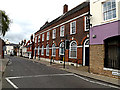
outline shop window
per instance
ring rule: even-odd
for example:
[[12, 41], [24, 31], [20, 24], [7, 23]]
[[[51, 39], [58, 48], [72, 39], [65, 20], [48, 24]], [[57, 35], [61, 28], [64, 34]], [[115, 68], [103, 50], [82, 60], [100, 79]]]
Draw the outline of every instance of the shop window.
[[120, 35], [119, 37], [115, 37], [111, 38], [105, 40], [105, 56], [104, 65], [106, 68], [119, 69], [120, 71], [120, 39], [119, 41]]

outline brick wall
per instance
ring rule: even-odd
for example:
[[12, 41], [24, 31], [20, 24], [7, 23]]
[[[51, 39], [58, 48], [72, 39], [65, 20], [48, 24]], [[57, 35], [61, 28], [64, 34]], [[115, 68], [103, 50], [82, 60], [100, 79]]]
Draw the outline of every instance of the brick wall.
[[90, 71], [94, 73], [102, 73], [104, 66], [104, 45], [90, 45]]
[[112, 71], [108, 70], [104, 70], [104, 59], [105, 55], [104, 50], [104, 45], [90, 45], [90, 72], [92, 73], [99, 74], [112, 77], [119, 78], [120, 78], [119, 76], [116, 76], [112, 75]]
[[[56, 49], [56, 55], [54, 59], [59, 60], [60, 60], [59, 50], [58, 47], [59, 49], [59, 44], [66, 39], [66, 35], [67, 35], [67, 39], [71, 41], [74, 40], [77, 42], [77, 46], [83, 46], [83, 43], [82, 43], [89, 32], [85, 32], [84, 24], [85, 16], [82, 16], [84, 14], [88, 12], [89, 10], [89, 5], [86, 6], [80, 10], [73, 13], [64, 18], [63, 18], [52, 24], [42, 29], [41, 29], [35, 33], [34, 41], [37, 36], [37, 41], [35, 45], [35, 46], [37, 49], [39, 45], [41, 49], [43, 44], [46, 49], [46, 45], [49, 44], [49, 48], [52, 48], [52, 44], [55, 43], [57, 48]], [[80, 61], [78, 63], [82, 64], [83, 49], [82, 48], [78, 48], [77, 51], [77, 58], [75, 59], [70, 59], [69, 56], [69, 50], [66, 50], [65, 53], [65, 61], [77, 62], [75, 61], [78, 60]], [[70, 23], [74, 21], [76, 21], [76, 34], [72, 34], [71, 36], [70, 32]], [[53, 50], [49, 49], [49, 56], [50, 57], [46, 56], [46, 50], [45, 48], [44, 50], [44, 57], [43, 55], [42, 57], [40, 52], [40, 57], [47, 58], [51, 59], [49, 58], [51, 58], [52, 51]], [[64, 31], [65, 29], [64, 33], [64, 37], [60, 37], [60, 27], [62, 26], [64, 25], [65, 28]], [[54, 29], [56, 29], [56, 38], [54, 39], [52, 38], [52, 34]], [[47, 38], [47, 33], [48, 31], [49, 33], [49, 40], [45, 39]], [[42, 34], [44, 34], [44, 41], [42, 41]], [[40, 42], [38, 42], [38, 38], [40, 34]], [[81, 15], [81, 17], [77, 18], [75, 18], [79, 16]], [[46, 23], [42, 26], [47, 25]], [[60, 24], [64, 23], [63, 25]], [[46, 31], [47, 31], [47, 32], [43, 32]], [[56, 26], [58, 27], [55, 27]], [[54, 27], [56, 28], [53, 28]], [[37, 56], [38, 58], [38, 55]]]

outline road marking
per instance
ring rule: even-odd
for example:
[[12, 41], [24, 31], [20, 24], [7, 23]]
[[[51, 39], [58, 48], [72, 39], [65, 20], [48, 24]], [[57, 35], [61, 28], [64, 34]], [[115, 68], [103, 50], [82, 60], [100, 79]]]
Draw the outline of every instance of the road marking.
[[37, 77], [41, 77], [54, 76], [74, 76], [79, 78], [88, 82], [94, 83], [102, 85], [109, 87], [116, 88], [120, 89], [120, 87], [119, 87], [112, 85], [99, 82], [90, 80], [81, 76], [71, 73], [66, 73], [68, 74], [53, 74], [39, 75], [25, 76], [9, 77], [5, 78], [15, 89], [19, 89], [18, 88], [11, 80], [10, 82], [10, 79], [14, 79], [25, 78]]
[[16, 89], [18, 89], [18, 87], [12, 82], [7, 78], [4, 78]]
[[67, 74], [51, 74], [43, 75], [39, 75], [27, 76], [23, 76], [11, 77], [7, 77], [8, 79], [12, 79], [25, 78], [38, 77], [42, 77], [51, 76], [64, 76], [75, 75], [70, 73], [69, 73]]
[[14, 77], [10, 77], [4, 78], [16, 89], [18, 89], [18, 85], [17, 87], [11, 80], [10, 82], [10, 79], [14, 79], [25, 78], [37, 77], [41, 77], [52, 76], [70, 76], [75, 74], [69, 73], [67, 74], [53, 74], [41, 75], [28, 76], [20, 76]]
[[100, 82], [89, 80], [85, 78], [75, 74], [73, 75], [79, 78], [89, 82], [98, 84], [103, 85], [109, 87], [116, 88], [120, 89], [120, 87], [108, 84], [105, 84]]

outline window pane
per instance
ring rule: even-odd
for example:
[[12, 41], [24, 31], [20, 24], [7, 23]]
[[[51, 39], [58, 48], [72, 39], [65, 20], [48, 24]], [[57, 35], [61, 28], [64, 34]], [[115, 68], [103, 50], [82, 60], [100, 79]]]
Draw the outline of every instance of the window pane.
[[108, 10], [111, 10], [111, 2], [107, 2], [107, 4]]
[[108, 19], [109, 19], [113, 18], [111, 16], [111, 11], [109, 11], [108, 14]]
[[44, 46], [42, 46], [42, 49], [41, 54], [44, 55]]
[[116, 8], [116, 5], [115, 0], [112, 0], [112, 8]]
[[113, 18], [117, 17], [116, 16], [116, 10], [117, 9], [113, 10]]
[[76, 57], [76, 51], [71, 51], [71, 57]]
[[103, 10], [105, 13], [106, 9], [106, 3], [104, 3], [103, 6]]
[[52, 47], [52, 55], [55, 56], [56, 55], [56, 51], [55, 44], [53, 44]]
[[60, 36], [64, 36], [64, 26], [61, 26], [60, 29]]
[[49, 53], [49, 45], [47, 45], [46, 48], [46, 54], [48, 57]]

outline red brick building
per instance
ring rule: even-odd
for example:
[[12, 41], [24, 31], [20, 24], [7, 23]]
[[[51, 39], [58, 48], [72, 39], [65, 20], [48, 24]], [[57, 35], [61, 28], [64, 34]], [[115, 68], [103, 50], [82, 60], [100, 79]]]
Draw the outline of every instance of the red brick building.
[[33, 53], [34, 49], [34, 44], [33, 40], [33, 36], [32, 34], [29, 41], [28, 39], [28, 42], [26, 44], [27, 53], [26, 57], [33, 58], [34, 51]]
[[[61, 60], [61, 56], [64, 55], [65, 55], [65, 61], [68, 62], [76, 62], [77, 59], [78, 61], [78, 63], [84, 66], [86, 65], [87, 67], [89, 64], [89, 33], [88, 22], [87, 16], [90, 8], [89, 6], [89, 2], [83, 2], [83, 3], [68, 11], [68, 5], [64, 5], [63, 12], [63, 14], [57, 18], [50, 22], [46, 22], [36, 33], [35, 31], [34, 42], [35, 40], [34, 57], [37, 58], [41, 57], [39, 58], [51, 59], [51, 55], [55, 60]], [[64, 49], [64, 40], [69, 40], [69, 49]]]

